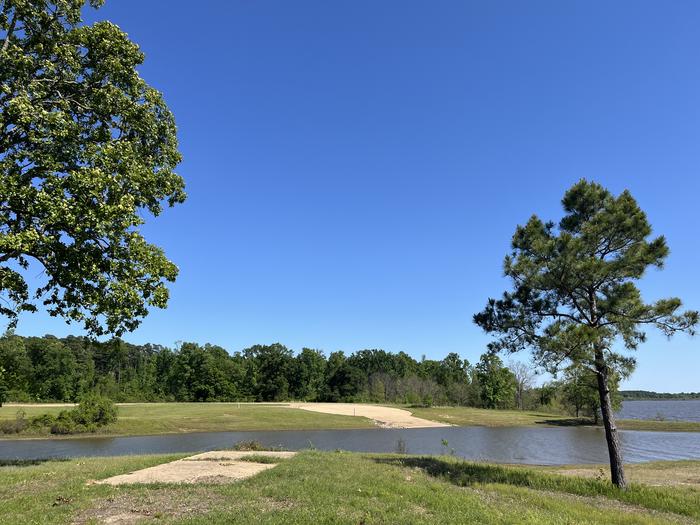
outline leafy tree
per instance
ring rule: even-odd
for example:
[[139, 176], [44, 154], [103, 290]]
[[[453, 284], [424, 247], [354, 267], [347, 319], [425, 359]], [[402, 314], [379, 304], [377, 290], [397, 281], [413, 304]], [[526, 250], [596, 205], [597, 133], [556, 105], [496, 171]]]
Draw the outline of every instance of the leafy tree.
[[8, 393], [17, 393], [28, 392], [33, 373], [32, 367], [32, 363], [27, 354], [23, 338], [9, 333], [0, 338], [0, 364], [4, 369], [4, 383]]
[[394, 354], [378, 349], [356, 351], [348, 359], [349, 365], [358, 368], [368, 377], [376, 373], [385, 373], [389, 374], [393, 377], [404, 377], [416, 369], [417, 364], [412, 358], [403, 352]]
[[217, 399], [221, 401], [229, 401], [240, 398], [239, 386], [243, 379], [244, 370], [241, 364], [238, 360], [232, 358], [228, 352], [222, 347], [216, 345], [206, 344], [205, 349], [211, 356], [216, 372], [214, 376], [216, 378], [215, 395]]
[[323, 388], [324, 376], [326, 365], [326, 360], [322, 351], [308, 348], [303, 348], [301, 352], [296, 356], [294, 363], [294, 372], [292, 378], [294, 397], [301, 400], [310, 401], [316, 401], [320, 396]]
[[171, 377], [171, 389], [177, 400], [194, 401], [204, 401], [227, 400], [234, 397], [234, 391], [220, 365], [219, 347], [206, 346], [202, 347], [194, 343], [183, 343], [174, 362]]
[[156, 398], [174, 400], [175, 391], [171, 388], [175, 382], [173, 378], [175, 363], [177, 358], [174, 352], [167, 347], [155, 353], [154, 361], [155, 375], [157, 379], [154, 385], [154, 394]]
[[44, 338], [29, 338], [26, 342], [27, 351], [33, 365], [33, 372], [32, 383], [30, 387], [32, 395], [37, 399], [52, 401], [76, 401], [76, 385], [80, 376], [76, 360], [72, 352], [57, 339], [53, 337]]
[[276, 343], [271, 345], [256, 345], [243, 351], [244, 356], [254, 362], [256, 374], [256, 397], [258, 401], [280, 401], [289, 399], [289, 375], [293, 368], [293, 358], [291, 350], [280, 344]]
[[442, 361], [440, 361], [438, 374], [437, 378], [439, 383], [445, 386], [455, 383], [461, 384], [465, 384], [469, 383], [470, 364], [469, 364], [468, 360], [462, 360], [458, 354], [453, 352], [448, 354]]
[[[337, 382], [334, 378], [336, 374], [344, 364], [347, 359], [343, 351], [331, 352], [328, 358], [324, 375], [324, 387], [322, 397], [323, 401], [338, 401], [340, 396], [337, 390]], [[332, 383], [336, 388], [334, 389], [330, 388]]]
[[539, 387], [535, 389], [540, 406], [550, 406], [555, 398], [557, 391], [557, 386], [555, 382], [548, 382]]
[[365, 390], [367, 380], [367, 376], [359, 367], [352, 364], [352, 361], [345, 357], [344, 352], [332, 352], [329, 357], [326, 368], [324, 400], [331, 401], [354, 401], [358, 394]]
[[516, 385], [515, 378], [510, 370], [504, 366], [500, 358], [493, 353], [488, 352], [482, 355], [475, 368], [481, 390], [481, 398], [483, 403], [486, 408], [507, 408], [512, 405], [515, 393]]
[[571, 409], [576, 417], [580, 417], [581, 412], [585, 410], [597, 422], [600, 405], [600, 399], [598, 394], [597, 381], [597, 375], [592, 371], [577, 364], [573, 364], [566, 369], [565, 374], [560, 386], [563, 404]]
[[[180, 160], [174, 120], [160, 93], [148, 85], [135, 70], [145, 59], [138, 47], [118, 27], [106, 21], [81, 26], [81, 10], [86, 0], [7, 0], [0, 3], [0, 213], [0, 290], [9, 301], [0, 305], [0, 312], [15, 326], [19, 312], [36, 310], [35, 300], [40, 300], [50, 314], [81, 323], [91, 334], [121, 333], [135, 329], [150, 307], [166, 307], [168, 296], [166, 283], [175, 279], [178, 271], [159, 248], [146, 242], [139, 231], [145, 214], [160, 215], [165, 202], [171, 206], [185, 199], [183, 180], [173, 171]], [[34, 289], [24, 278], [30, 264], [39, 264], [46, 278]], [[104, 0], [89, 0], [90, 6], [98, 8]]]
[[595, 371], [610, 460], [612, 482], [619, 487], [626, 487], [626, 482], [610, 393], [610, 374], [631, 367], [634, 360], [616, 349], [635, 350], [645, 339], [644, 326], [656, 327], [669, 337], [677, 332], [693, 332], [698, 322], [698, 312], [681, 312], [681, 300], [676, 298], [664, 299], [650, 304], [644, 303], [635, 284], [650, 266], [661, 268], [669, 251], [663, 236], [649, 240], [652, 231], [645, 214], [627, 190], [616, 197], [598, 184], [582, 180], [565, 193], [562, 204], [566, 214], [557, 226], [533, 216], [526, 225], [517, 228], [512, 240], [512, 253], [505, 257], [504, 270], [513, 283], [513, 290], [505, 293], [500, 300], [490, 299], [485, 309], [473, 318], [486, 332], [500, 335], [491, 345], [492, 350], [519, 351], [530, 347], [541, 365], [554, 371], [564, 363], [576, 363]]
[[[579, 364], [573, 364], [566, 368], [560, 386], [563, 404], [571, 409], [577, 418], [582, 412], [594, 419], [594, 423], [598, 425], [600, 406], [600, 400], [597, 383], [597, 374], [592, 370]], [[620, 409], [622, 400], [619, 391], [620, 374], [616, 371], [611, 371], [608, 381], [608, 387], [610, 391], [611, 403], [614, 412]], [[625, 378], [632, 370], [624, 370]]]

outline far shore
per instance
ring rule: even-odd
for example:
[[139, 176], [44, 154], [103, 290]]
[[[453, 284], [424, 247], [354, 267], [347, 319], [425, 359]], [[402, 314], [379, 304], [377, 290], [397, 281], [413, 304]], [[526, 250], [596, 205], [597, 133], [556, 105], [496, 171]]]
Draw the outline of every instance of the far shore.
[[[109, 437], [168, 434], [196, 432], [346, 429], [369, 428], [420, 428], [440, 426], [537, 427], [593, 426], [592, 420], [538, 411], [494, 410], [465, 407], [411, 407], [403, 405], [309, 403], [270, 402], [266, 403], [237, 402], [215, 403], [172, 403], [118, 403], [119, 417], [117, 422], [102, 429], [96, 433], [59, 436], [43, 433], [0, 434], [0, 439], [69, 439], [94, 436]], [[618, 428], [625, 430], [700, 432], [700, 423], [680, 421], [632, 420], [619, 420]], [[27, 418], [46, 413], [55, 413], [75, 405], [67, 403], [42, 404], [9, 403], [0, 408], [0, 421], [14, 419], [20, 409]]]

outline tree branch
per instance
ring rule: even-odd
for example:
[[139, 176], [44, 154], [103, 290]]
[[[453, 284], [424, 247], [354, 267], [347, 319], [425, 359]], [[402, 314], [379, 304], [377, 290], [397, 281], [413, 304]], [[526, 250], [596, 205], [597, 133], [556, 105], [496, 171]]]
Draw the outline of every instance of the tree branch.
[[7, 49], [9, 45], [10, 38], [11, 38], [16, 26], [17, 17], [13, 16], [12, 20], [8, 28], [8, 31], [3, 43], [2, 50], [3, 54]]

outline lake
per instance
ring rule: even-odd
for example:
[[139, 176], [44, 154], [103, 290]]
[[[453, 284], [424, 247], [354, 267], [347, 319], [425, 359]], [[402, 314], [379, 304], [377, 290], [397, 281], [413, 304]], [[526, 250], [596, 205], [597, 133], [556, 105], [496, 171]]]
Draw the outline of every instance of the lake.
[[635, 419], [652, 420], [656, 419], [665, 420], [675, 420], [696, 422], [700, 422], [700, 399], [693, 399], [691, 400], [634, 400], [624, 401], [621, 409], [617, 415], [619, 418], [628, 419]]
[[[603, 429], [583, 427], [550, 428], [516, 427], [445, 427], [440, 428], [406, 429], [395, 430], [383, 429], [241, 432], [217, 432], [107, 438], [45, 439], [31, 440], [0, 440], [0, 459], [26, 459], [58, 457], [104, 456], [193, 452], [229, 448], [240, 440], [257, 440], [268, 446], [280, 446], [289, 450], [308, 448], [382, 453], [389, 452], [405, 452], [411, 454], [453, 454], [467, 459], [509, 463], [556, 465], [565, 464], [607, 463], [608, 459]], [[655, 460], [700, 459], [700, 433], [688, 432], [665, 432], [621, 431], [621, 438], [624, 457], [626, 462], [641, 462]]]

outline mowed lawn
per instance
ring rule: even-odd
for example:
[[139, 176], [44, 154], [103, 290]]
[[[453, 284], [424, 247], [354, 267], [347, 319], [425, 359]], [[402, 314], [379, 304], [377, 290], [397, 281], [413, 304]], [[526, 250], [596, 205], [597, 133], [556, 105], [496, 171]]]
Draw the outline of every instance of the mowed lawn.
[[467, 407], [431, 407], [427, 408], [415, 407], [408, 408], [416, 417], [452, 424], [459, 426], [528, 426], [554, 424], [569, 421], [570, 417], [550, 413], [531, 411], [485, 409]]
[[[577, 419], [570, 416], [536, 411], [502, 410], [484, 409], [468, 407], [441, 407], [417, 408], [408, 408], [417, 417], [462, 426], [568, 426], [587, 425], [592, 424], [590, 420], [582, 418]], [[700, 422], [642, 420], [618, 420], [618, 427], [627, 430], [680, 431], [700, 432]]]
[[[291, 430], [372, 428], [376, 426], [372, 420], [361, 417], [327, 414], [285, 407], [281, 404], [229, 403], [136, 403], [119, 405], [118, 421], [99, 430], [98, 435], [139, 435], [215, 431]], [[568, 426], [590, 424], [588, 420], [542, 412], [511, 410], [493, 410], [464, 407], [442, 407], [420, 408], [397, 405], [386, 405], [408, 410], [418, 417], [459, 426]], [[621, 429], [672, 431], [700, 431], [700, 422], [621, 420], [618, 425]], [[0, 408], [0, 420], [14, 419], [19, 409], [24, 412], [27, 419], [44, 413], [56, 414], [71, 407], [38, 405], [21, 406], [6, 405]], [[0, 439], [7, 439], [48, 435], [45, 429], [42, 433], [27, 431], [21, 434], [0, 434]]]
[[[306, 451], [250, 479], [232, 484], [158, 485], [114, 487], [90, 484], [90, 480], [99, 479], [176, 459], [182, 456], [153, 456], [82, 459], [0, 467], [0, 499], [3, 503], [0, 523], [12, 524], [89, 523], [181, 523], [198, 524], [251, 523], [274, 524], [430, 524], [441, 523], [618, 524], [697, 523], [700, 518], [700, 493], [697, 476], [700, 462], [673, 462], [667, 469], [664, 486], [636, 483], [626, 493], [615, 489], [606, 481], [558, 474], [550, 469], [537, 469], [468, 462], [449, 457], [427, 457]], [[630, 468], [631, 479], [649, 482], [643, 475], [647, 467], [643, 465]], [[694, 478], [692, 483], [667, 485]], [[658, 471], [658, 463], [649, 468]]]
[[[371, 428], [376, 425], [366, 418], [318, 413], [268, 404], [206, 403], [137, 403], [120, 405], [118, 409], [118, 419], [116, 423], [102, 428], [97, 433], [108, 435], [138, 435], [214, 431], [282, 430]], [[46, 413], [56, 414], [69, 407], [22, 406], [27, 418]], [[7, 405], [0, 408], [0, 419], [13, 419], [20, 408], [15, 406]], [[0, 437], [13, 438], [33, 435], [24, 433], [20, 435], [0, 435]]]

